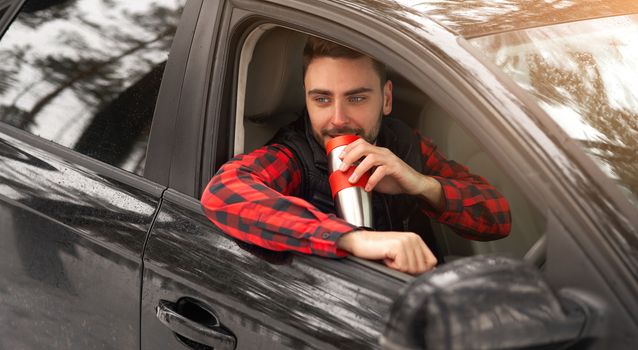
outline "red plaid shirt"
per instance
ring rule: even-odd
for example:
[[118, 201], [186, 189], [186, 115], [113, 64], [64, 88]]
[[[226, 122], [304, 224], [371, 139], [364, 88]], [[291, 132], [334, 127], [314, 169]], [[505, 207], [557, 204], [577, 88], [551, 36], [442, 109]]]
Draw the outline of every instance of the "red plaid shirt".
[[[295, 196], [300, 186], [301, 172], [299, 164], [289, 149], [281, 145], [267, 145], [248, 154], [237, 156], [226, 163], [210, 181], [201, 198], [202, 207], [209, 219], [230, 236], [272, 250], [282, 251], [289, 250], [330, 257], [340, 257], [348, 254], [337, 248], [336, 241], [344, 234], [359, 229], [332, 214], [323, 213], [308, 202]], [[448, 160], [436, 150], [436, 146], [429, 140], [421, 138], [421, 148], [425, 161], [425, 175], [432, 176], [441, 183], [445, 199], [445, 208], [440, 212], [435, 211], [423, 200], [422, 211], [431, 218], [448, 225], [465, 238], [477, 240], [491, 240], [503, 237], [509, 233], [511, 225], [509, 206], [505, 198], [482, 177], [469, 173], [467, 168], [453, 161]]]

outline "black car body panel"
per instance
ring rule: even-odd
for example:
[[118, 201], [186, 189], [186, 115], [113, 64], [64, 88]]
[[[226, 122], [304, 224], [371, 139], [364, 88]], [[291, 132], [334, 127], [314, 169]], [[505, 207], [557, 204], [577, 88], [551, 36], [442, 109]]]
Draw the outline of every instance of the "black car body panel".
[[216, 316], [221, 324], [237, 337], [237, 348], [281, 348], [292, 349], [375, 348], [389, 310], [390, 304], [402, 286], [402, 281], [388, 278], [349, 260], [327, 260], [283, 252], [274, 252], [232, 240], [219, 232], [201, 213], [199, 203], [183, 195], [169, 191], [164, 196], [159, 214], [154, 224], [144, 257], [144, 279], [142, 297], [142, 349], [176, 348], [180, 338], [169, 332], [156, 316], [157, 308], [162, 300], [176, 302], [183, 298], [197, 300]]
[[149, 191], [138, 189], [151, 186], [133, 186], [122, 180], [130, 175], [110, 176], [66, 160], [60, 153], [42, 151], [48, 147], [42, 140], [34, 140], [36, 146], [11, 138], [4, 132], [0, 144], [0, 215], [2, 242], [0, 246], [0, 294], [0, 310], [3, 325], [0, 329], [0, 347], [8, 349], [34, 349], [38, 348], [65, 349], [75, 347], [98, 348], [134, 348], [138, 346], [139, 315], [138, 311], [141, 267], [141, 254], [161, 193], [160, 187]]

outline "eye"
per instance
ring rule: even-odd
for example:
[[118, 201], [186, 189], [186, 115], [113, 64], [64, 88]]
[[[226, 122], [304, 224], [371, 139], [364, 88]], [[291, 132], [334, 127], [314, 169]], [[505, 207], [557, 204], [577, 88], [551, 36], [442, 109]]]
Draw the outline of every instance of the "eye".
[[359, 103], [365, 101], [366, 99], [366, 97], [362, 96], [351, 96], [348, 98], [349, 102], [355, 103]]
[[323, 96], [318, 96], [314, 98], [314, 101], [319, 104], [325, 104], [329, 102], [331, 100], [327, 97]]

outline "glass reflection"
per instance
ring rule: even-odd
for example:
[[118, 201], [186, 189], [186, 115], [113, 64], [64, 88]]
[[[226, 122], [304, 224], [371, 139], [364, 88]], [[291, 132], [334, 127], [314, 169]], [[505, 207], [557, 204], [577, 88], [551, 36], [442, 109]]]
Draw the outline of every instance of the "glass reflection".
[[638, 128], [638, 38], [638, 15], [631, 15], [578, 22], [505, 33], [473, 39], [472, 43], [478, 47], [498, 66], [536, 99], [539, 104], [570, 136], [584, 146], [587, 152], [606, 175], [615, 180], [623, 192], [634, 205], [638, 206]]
[[[605, 17], [633, 13], [638, 9], [638, 5], [635, 1], [621, 0], [591, 0], [586, 2], [571, 0], [524, 1], [516, 0], [468, 0], [460, 1], [438, 0], [394, 0], [398, 3], [427, 16], [464, 37], [474, 37], [494, 33], [525, 28], [537, 27], [553, 23], [561, 23], [570, 22], [585, 18], [592, 18]], [[379, 2], [379, 0], [362, 0], [369, 2]]]
[[[153, 197], [122, 183], [76, 168], [53, 157], [43, 161], [40, 153], [23, 144], [0, 140], [0, 197], [19, 202], [22, 206], [64, 225], [89, 235], [102, 242], [108, 242], [119, 247], [120, 251], [137, 251], [142, 248], [143, 236], [149, 227], [157, 202]], [[52, 227], [45, 230], [51, 234]], [[26, 230], [15, 232], [32, 232]]]
[[184, 0], [142, 1], [106, 0], [71, 0], [43, 1], [29, 0], [25, 5], [0, 42], [0, 78], [0, 120], [42, 137], [137, 174], [143, 173], [148, 134], [164, 66], [179, 18]]

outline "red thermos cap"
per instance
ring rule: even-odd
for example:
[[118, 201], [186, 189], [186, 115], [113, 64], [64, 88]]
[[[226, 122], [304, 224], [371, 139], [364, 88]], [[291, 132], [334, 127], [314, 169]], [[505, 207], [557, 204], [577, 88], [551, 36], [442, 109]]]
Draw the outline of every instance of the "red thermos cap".
[[[332, 192], [333, 198], [343, 189], [356, 186], [357, 187], [365, 187], [370, 175], [369, 173], [364, 174], [356, 183], [351, 183], [347, 180], [352, 174], [355, 168], [356, 167], [352, 166], [344, 172], [336, 170], [332, 172], [329, 177], [329, 181]], [[347, 145], [359, 139], [360, 137], [356, 135], [343, 135], [330, 139], [326, 144], [326, 150], [328, 157], [337, 157], [337, 154], [331, 155], [331, 152], [336, 148]]]
[[325, 146], [326, 150], [326, 154], [329, 155], [331, 151], [335, 148], [340, 146], [347, 145], [359, 139], [360, 137], [356, 135], [342, 135], [331, 139], [327, 142]]

